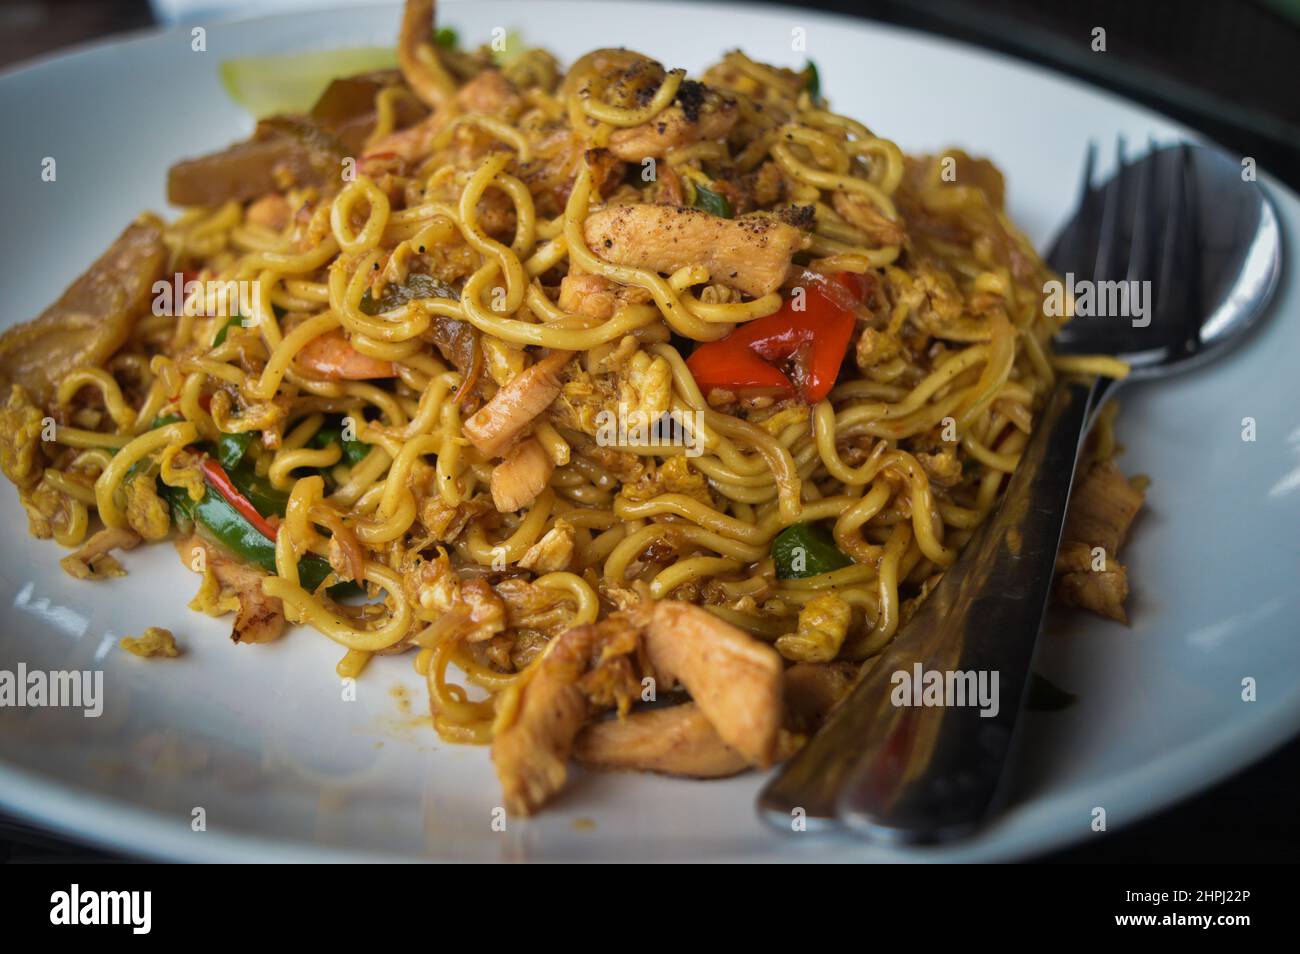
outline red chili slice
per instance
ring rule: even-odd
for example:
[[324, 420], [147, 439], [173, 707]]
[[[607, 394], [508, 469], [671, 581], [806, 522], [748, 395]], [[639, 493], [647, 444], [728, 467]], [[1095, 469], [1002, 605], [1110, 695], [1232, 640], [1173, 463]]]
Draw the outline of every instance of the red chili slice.
[[[699, 387], [706, 392], [719, 388], [747, 396], [762, 394], [785, 397], [796, 394], [807, 403], [819, 402], [832, 390], [857, 322], [850, 302], [860, 302], [868, 290], [867, 280], [849, 272], [805, 282], [802, 311], [795, 308], [796, 298], [791, 296], [776, 313], [740, 326], [724, 339], [698, 346], [687, 361]], [[789, 363], [792, 373], [783, 372], [777, 363]]]
[[221, 464], [214, 459], [205, 457], [200, 466], [203, 474], [208, 483], [247, 520], [252, 526], [269, 539], [274, 541], [277, 537], [278, 529], [259, 513], [253, 505], [232, 482]]

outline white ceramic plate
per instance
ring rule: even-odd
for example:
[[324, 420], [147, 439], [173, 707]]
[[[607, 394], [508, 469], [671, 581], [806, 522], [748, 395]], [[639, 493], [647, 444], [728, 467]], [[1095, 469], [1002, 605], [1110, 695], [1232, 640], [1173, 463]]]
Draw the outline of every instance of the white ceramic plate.
[[[127, 579], [80, 584], [58, 570], [59, 547], [30, 539], [13, 489], [0, 489], [0, 669], [103, 669], [106, 703], [98, 720], [57, 709], [0, 709], [0, 805], [38, 823], [137, 854], [182, 859], [436, 859], [773, 860], [1009, 859], [1091, 837], [1092, 809], [1103, 806], [1111, 831], [1239, 769], [1300, 729], [1300, 395], [1298, 289], [1288, 273], [1268, 324], [1241, 348], [1194, 376], [1128, 391], [1120, 426], [1127, 470], [1152, 475], [1150, 504], [1125, 555], [1134, 581], [1131, 629], [1083, 616], [1055, 618], [1042, 645], [1038, 669], [1080, 698], [1070, 710], [1027, 714], [1013, 766], [1015, 803], [982, 837], [956, 848], [908, 853], [869, 847], [845, 837], [773, 834], [754, 815], [758, 775], [711, 783], [577, 772], [565, 795], [537, 819], [491, 827], [499, 792], [486, 750], [443, 745], [424, 721], [424, 691], [406, 658], [379, 659], [360, 681], [357, 701], [343, 701], [333, 669], [339, 648], [306, 630], [268, 646], [232, 646], [226, 625], [185, 609], [198, 583], [165, 545], [127, 555]], [[801, 28], [833, 106], [917, 152], [957, 144], [994, 159], [1007, 174], [1011, 212], [1041, 246], [1070, 210], [1087, 140], [1174, 138], [1184, 131], [1157, 115], [1075, 82], [980, 51], [895, 29], [786, 9], [630, 4], [445, 2], [443, 20], [477, 43], [496, 26], [515, 27], [568, 62], [592, 47], [627, 45], [697, 71], [736, 45], [762, 60], [801, 66], [805, 53], [792, 51], [792, 29]], [[398, 9], [370, 7], [210, 26], [205, 53], [192, 52], [188, 30], [154, 34], [53, 59], [0, 77], [0, 100], [10, 134], [0, 155], [7, 237], [0, 267], [4, 324], [35, 316], [144, 208], [163, 209], [166, 167], [244, 136], [252, 124], [219, 88], [217, 66], [224, 57], [394, 42]], [[179, 661], [142, 661], [115, 649], [116, 640], [152, 624], [172, 628], [187, 649]], [[1288, 237], [1298, 234], [1300, 200], [1266, 176]], [[1241, 700], [1246, 676], [1258, 681], [1258, 701]], [[41, 162], [56, 158], [57, 181], [42, 182]], [[1245, 417], [1255, 418], [1258, 440], [1241, 440]], [[194, 832], [191, 820], [201, 807], [207, 830]]]

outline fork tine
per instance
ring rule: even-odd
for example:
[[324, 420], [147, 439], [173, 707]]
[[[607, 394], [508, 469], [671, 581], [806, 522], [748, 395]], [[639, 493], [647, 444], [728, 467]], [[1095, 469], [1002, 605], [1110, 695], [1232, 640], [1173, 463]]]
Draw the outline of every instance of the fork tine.
[[1179, 151], [1183, 195], [1185, 223], [1180, 240], [1183, 256], [1181, 281], [1185, 284], [1186, 299], [1179, 323], [1180, 335], [1178, 346], [1179, 353], [1188, 357], [1201, 349], [1201, 320], [1203, 316], [1199, 266], [1201, 259], [1200, 246], [1198, 190], [1194, 165], [1195, 159], [1188, 144], [1184, 142]]
[[1115, 276], [1118, 266], [1118, 258], [1123, 240], [1123, 194], [1125, 162], [1125, 140], [1121, 135], [1117, 140], [1115, 173], [1104, 192], [1104, 205], [1092, 278], [1096, 280], [1105, 280]]
[[1168, 193], [1156, 288], [1159, 298], [1156, 310], [1162, 326], [1176, 330], [1168, 338], [1166, 345], [1171, 357], [1185, 352], [1182, 327], [1187, 315], [1193, 314], [1190, 304], [1191, 272], [1195, 267], [1188, 241], [1188, 224], [1187, 151], [1185, 143], [1168, 151], [1166, 164], [1172, 166], [1168, 176]]
[[1094, 174], [1097, 154], [1097, 148], [1095, 140], [1090, 139], [1088, 144], [1080, 187], [1078, 202], [1080, 208], [1084, 207], [1087, 203], [1092, 187], [1092, 182]]
[[1058, 235], [1053, 245], [1045, 257], [1054, 267], [1062, 272], [1078, 268], [1093, 246], [1096, 215], [1093, 210], [1097, 204], [1092, 194], [1092, 185], [1097, 151], [1095, 140], [1089, 140], [1086, 153], [1075, 216], [1068, 227]]
[[[1151, 273], [1153, 239], [1152, 234], [1156, 226], [1156, 215], [1154, 199], [1154, 162], [1144, 161], [1140, 164], [1134, 204], [1134, 214], [1126, 280], [1133, 281], [1149, 277]], [[1148, 155], [1154, 155], [1154, 147]]]

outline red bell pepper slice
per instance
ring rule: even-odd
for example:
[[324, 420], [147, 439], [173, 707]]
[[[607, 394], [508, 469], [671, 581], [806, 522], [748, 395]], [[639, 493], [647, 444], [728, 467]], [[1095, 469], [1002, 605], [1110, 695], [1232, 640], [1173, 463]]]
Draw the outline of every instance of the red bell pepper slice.
[[233, 483], [220, 463], [212, 458], [205, 457], [200, 465], [203, 474], [208, 483], [247, 520], [252, 526], [269, 539], [275, 541], [278, 530], [261, 515], [252, 504]]
[[698, 346], [686, 363], [704, 393], [719, 387], [748, 397], [756, 394], [786, 397], [797, 395], [808, 404], [823, 400], [834, 385], [854, 330], [856, 320], [851, 304], [861, 303], [869, 290], [869, 279], [850, 273], [836, 273], [827, 283], [809, 282], [805, 285], [804, 310], [795, 311], [793, 299], [788, 299], [777, 313], [743, 324], [725, 338]]

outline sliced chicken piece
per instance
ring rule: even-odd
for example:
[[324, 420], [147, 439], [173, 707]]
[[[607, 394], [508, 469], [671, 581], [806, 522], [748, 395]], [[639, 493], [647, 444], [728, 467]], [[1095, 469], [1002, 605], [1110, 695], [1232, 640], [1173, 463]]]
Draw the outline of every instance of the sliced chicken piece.
[[[1144, 502], [1144, 494], [1129, 482], [1111, 459], [1090, 463], [1079, 475], [1070, 501], [1063, 541], [1056, 561], [1057, 595], [1067, 605], [1081, 607], [1124, 623], [1129, 622], [1124, 604], [1129, 591], [1126, 569], [1116, 556], [1126, 539], [1133, 520]], [[1096, 554], [1096, 548], [1101, 548], [1102, 554]]]
[[738, 106], [734, 100], [698, 82], [687, 80], [681, 84], [675, 104], [664, 110], [645, 124], [615, 131], [610, 138], [609, 151], [619, 159], [639, 163], [647, 157], [663, 158], [670, 150], [702, 141], [719, 140], [729, 135], [738, 118]]
[[647, 659], [660, 681], [659, 691], [664, 691], [677, 681], [684, 685], [724, 742], [756, 766], [768, 766], [774, 761], [783, 712], [781, 658], [772, 648], [698, 606], [678, 601], [657, 601], [651, 610], [645, 642]]
[[529, 815], [564, 786], [567, 775], [566, 765], [576, 736], [596, 711], [617, 704], [623, 709], [641, 688], [628, 657], [637, 650], [637, 631], [626, 618], [612, 617], [599, 623], [575, 627], [558, 637], [522, 691], [513, 722], [498, 732], [491, 751], [509, 812]]
[[360, 159], [359, 169], [362, 173], [372, 177], [380, 174], [393, 164], [392, 160], [401, 160], [396, 164], [413, 163], [428, 155], [435, 138], [449, 122], [449, 114], [443, 110], [431, 114], [413, 125], [390, 133], [376, 141]]
[[1094, 554], [1094, 545], [1076, 542], [1069, 542], [1062, 545], [1056, 559], [1056, 594], [1066, 605], [1084, 608], [1106, 617], [1127, 624], [1128, 618], [1124, 604], [1129, 592], [1126, 568], [1108, 551], [1101, 555], [1104, 568], [1096, 569], [1098, 555]]
[[642, 204], [609, 207], [592, 214], [585, 223], [584, 236], [595, 255], [615, 264], [670, 274], [687, 265], [701, 264], [709, 269], [712, 280], [757, 298], [776, 290], [784, 280], [794, 253], [807, 247], [809, 235], [774, 218], [758, 216], [726, 219], [698, 209]]
[[457, 92], [455, 98], [457, 103], [468, 112], [492, 115], [512, 113], [523, 105], [523, 100], [515, 86], [496, 69], [488, 69], [466, 82]]
[[488, 457], [497, 457], [540, 414], [545, 411], [560, 393], [561, 387], [559, 372], [572, 356], [572, 352], [553, 351], [528, 368], [498, 391], [489, 401], [464, 423], [463, 430], [465, 435], [481, 453]]
[[603, 321], [613, 316], [617, 308], [625, 304], [642, 304], [651, 300], [650, 293], [643, 288], [621, 286], [599, 275], [570, 273], [561, 280], [558, 303], [562, 311], [582, 315]]
[[1131, 524], [1144, 502], [1144, 492], [1134, 488], [1112, 460], [1096, 462], [1081, 475], [1071, 496], [1063, 540], [1086, 543], [1092, 546], [1101, 546], [1111, 555], [1117, 554], [1125, 542]]
[[161, 276], [167, 255], [159, 221], [144, 217], [126, 229], [98, 260], [65, 290], [62, 296], [33, 321], [11, 327], [0, 336], [0, 393], [9, 393], [12, 382], [21, 385], [38, 405], [48, 407], [58, 381], [80, 366], [102, 366], [127, 340], [137, 320], [148, 312], [153, 285]]
[[523, 441], [510, 450], [503, 461], [492, 470], [490, 486], [493, 502], [498, 512], [505, 513], [517, 512], [530, 505], [545, 488], [554, 470], [554, 463], [538, 441], [530, 438]]
[[621, 770], [642, 770], [674, 775], [702, 778], [718, 778], [737, 774], [749, 768], [749, 760], [725, 744], [708, 719], [695, 703], [630, 713], [625, 717], [594, 723], [583, 730], [576, 741], [572, 755], [580, 762], [597, 767]]

